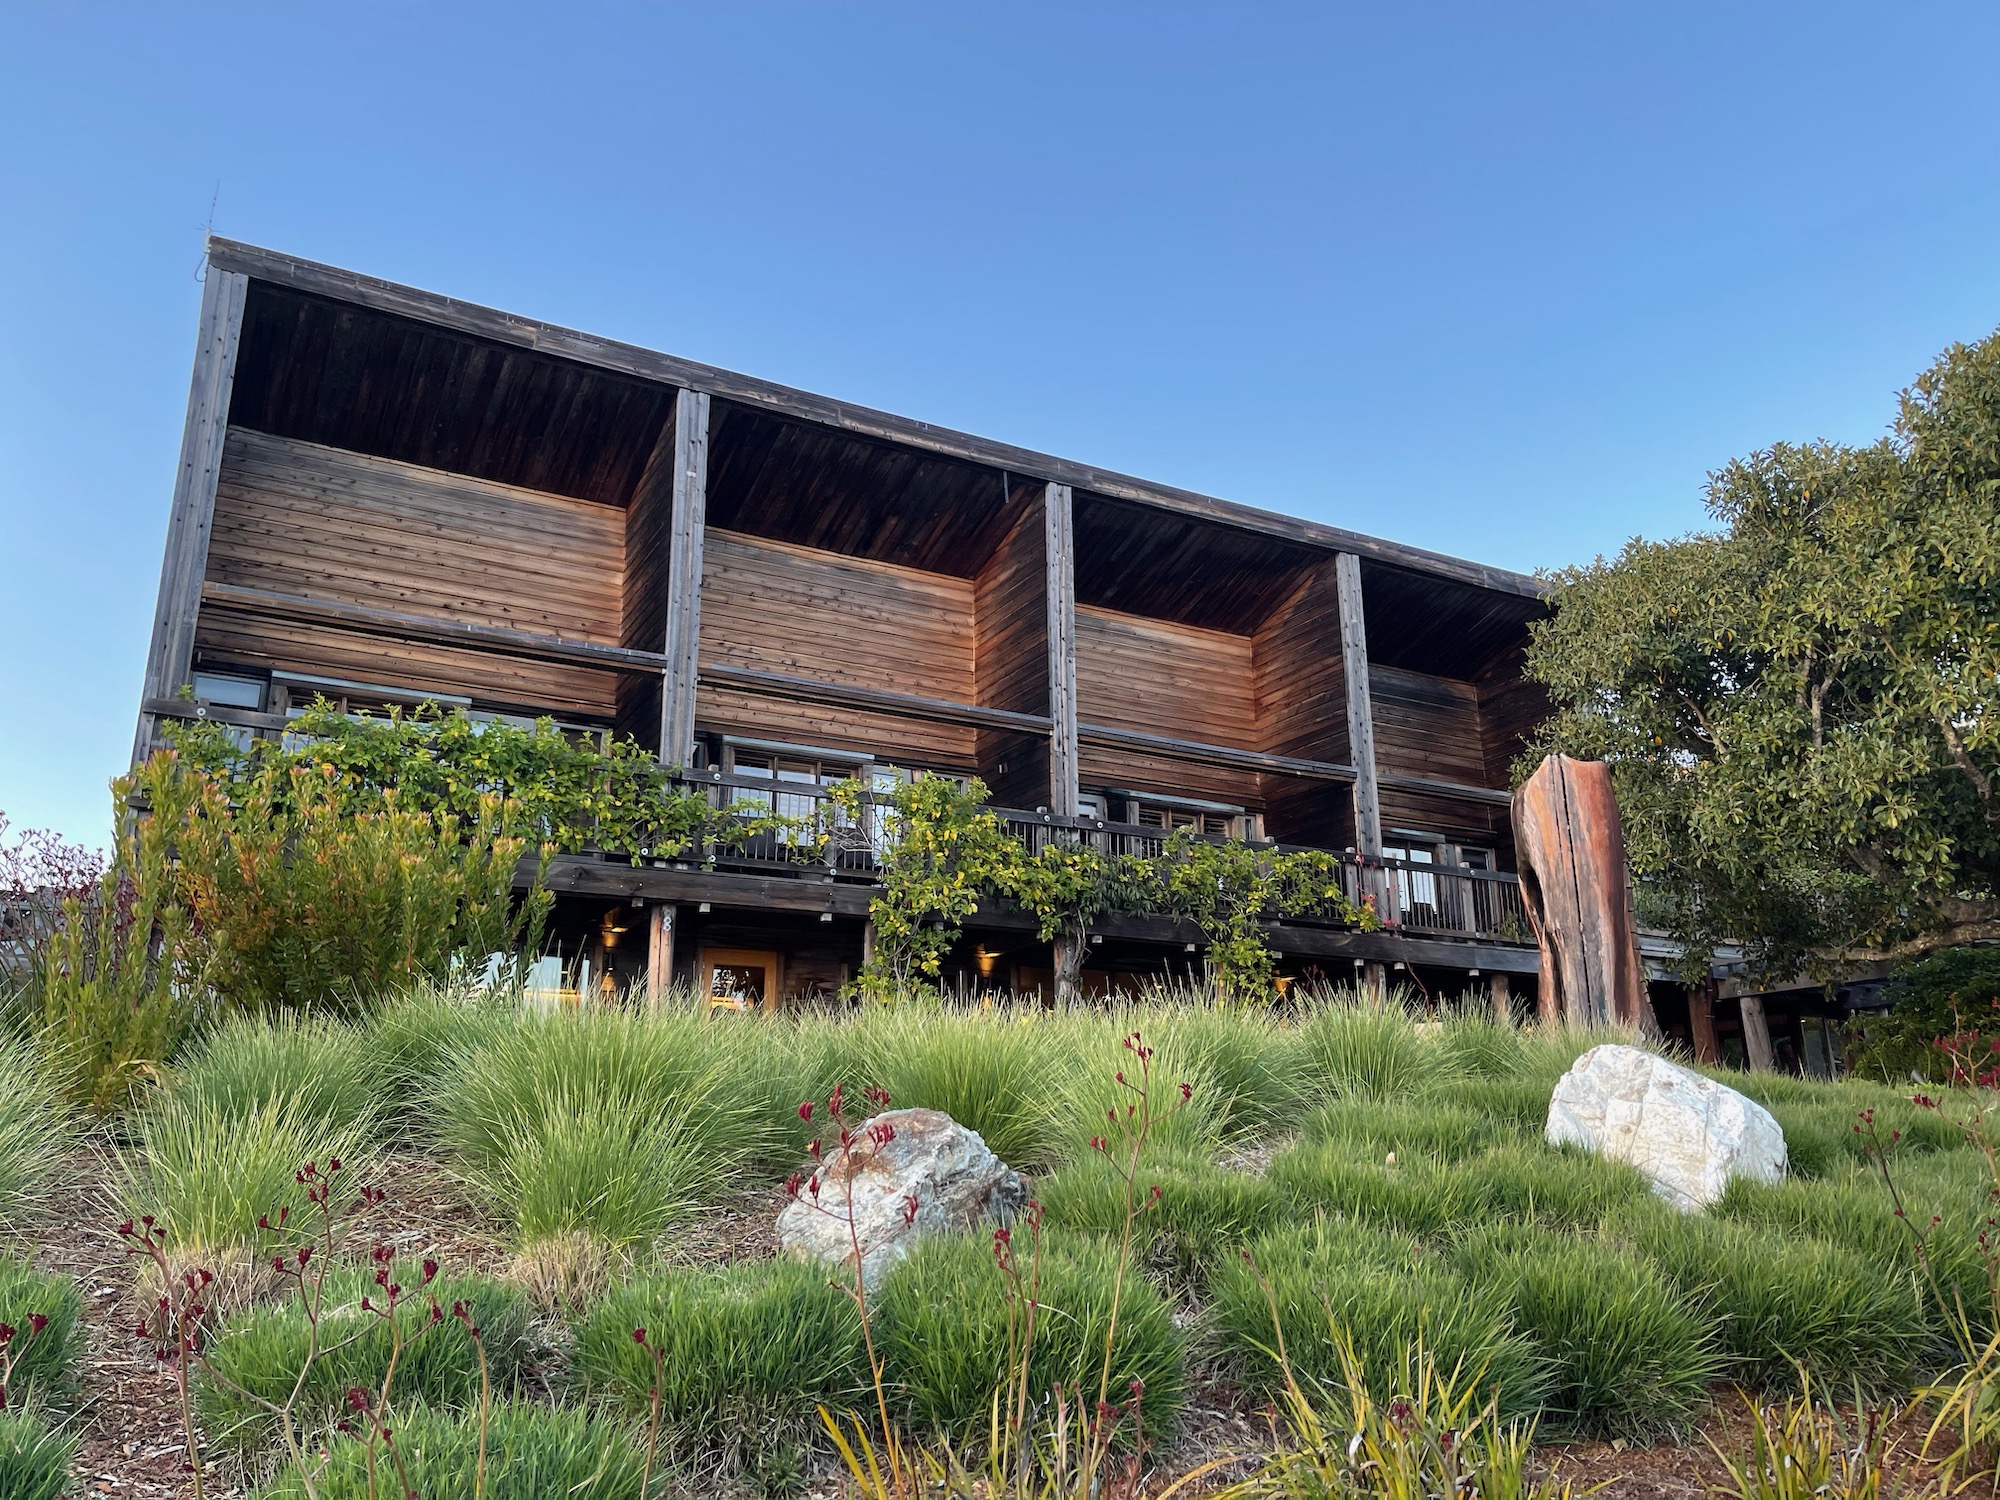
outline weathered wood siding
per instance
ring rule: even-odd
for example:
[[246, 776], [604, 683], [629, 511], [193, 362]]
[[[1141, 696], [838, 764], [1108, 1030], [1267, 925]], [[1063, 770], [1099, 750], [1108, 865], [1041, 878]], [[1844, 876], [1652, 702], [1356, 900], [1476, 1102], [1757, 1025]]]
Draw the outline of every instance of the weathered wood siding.
[[[1350, 757], [1338, 588], [1332, 559], [1311, 573], [1274, 611], [1253, 638], [1254, 679], [1261, 748], [1284, 756], [1346, 764]], [[1343, 846], [1352, 840], [1352, 797], [1348, 786], [1268, 774], [1262, 777], [1268, 835], [1281, 841]]]
[[[625, 518], [625, 578], [623, 594], [621, 645], [658, 652], [665, 649], [669, 551], [672, 529], [674, 425], [671, 409], [635, 489]], [[617, 729], [657, 753], [660, 731], [661, 679], [658, 674], [622, 674], [617, 689]]]
[[[1495, 785], [1489, 778], [1481, 729], [1478, 691], [1474, 684], [1378, 664], [1370, 667], [1370, 691], [1374, 716], [1378, 773], [1428, 777], [1473, 786]], [[1386, 786], [1380, 790], [1385, 841], [1394, 845], [1396, 837], [1387, 830], [1400, 827], [1445, 833], [1487, 834], [1495, 827], [1495, 809], [1487, 805]], [[1504, 825], [1505, 809], [1497, 810]]]
[[[232, 427], [226, 441], [206, 577], [209, 581], [613, 644], [621, 639], [625, 515], [615, 507], [537, 492]], [[615, 674], [397, 641], [246, 616], [209, 606], [202, 610], [196, 645], [203, 657], [427, 691], [448, 692], [564, 714], [611, 717], [615, 709]]]
[[[1079, 604], [1077, 611], [1079, 721], [1237, 749], [1260, 749], [1252, 638]], [[1260, 794], [1254, 774], [1084, 744], [1081, 754], [1081, 782], [1086, 789], [1109, 785], [1257, 805]]]
[[1509, 785], [1512, 763], [1524, 750], [1528, 740], [1552, 710], [1548, 692], [1541, 684], [1522, 679], [1520, 655], [1516, 653], [1503, 668], [1479, 683], [1481, 723], [1489, 784], [1502, 787]]
[[[701, 661], [881, 689], [961, 703], [975, 702], [976, 666], [974, 584], [970, 581], [710, 528], [706, 533], [701, 602]], [[973, 768], [976, 732], [969, 728], [803, 703], [704, 686], [696, 701], [702, 727], [801, 743], [865, 749], [889, 756], [905, 750], [914, 761]]]
[[[1046, 715], [1049, 711], [1048, 639], [1045, 588], [1047, 553], [1040, 487], [1033, 487], [1016, 523], [973, 582], [976, 623], [976, 701], [983, 706]], [[995, 800], [1003, 805], [1034, 807], [1049, 804], [1046, 738], [985, 728], [977, 732], [977, 765]]]

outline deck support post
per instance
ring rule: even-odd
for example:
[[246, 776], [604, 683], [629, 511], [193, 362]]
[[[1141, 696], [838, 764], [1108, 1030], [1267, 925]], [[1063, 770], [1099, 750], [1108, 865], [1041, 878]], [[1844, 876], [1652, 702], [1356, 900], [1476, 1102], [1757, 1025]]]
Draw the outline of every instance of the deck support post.
[[1388, 994], [1388, 967], [1384, 963], [1372, 961], [1364, 964], [1362, 988], [1364, 999], [1371, 1008], [1379, 1010], [1386, 1006]]
[[1697, 1062], [1709, 1065], [1718, 1065], [1722, 1059], [1715, 1029], [1714, 1014], [1716, 983], [1711, 977], [1699, 990], [1690, 992], [1688, 1001], [1692, 1049]]
[[1079, 803], [1079, 740], [1077, 706], [1076, 626], [1073, 551], [1073, 495], [1069, 485], [1048, 483], [1044, 493], [1046, 634], [1047, 638], [1050, 731], [1049, 804], [1051, 812], [1064, 817], [1077, 816]]
[[1511, 1026], [1513, 1021], [1509, 975], [1503, 972], [1495, 972], [1488, 977], [1488, 986], [1493, 1018], [1495, 1022], [1502, 1025]]
[[[249, 279], [246, 274], [210, 267], [204, 281], [198, 339], [179, 463], [174, 488], [153, 630], [141, 698], [142, 702], [174, 699], [189, 679], [214, 515], [214, 508]], [[155, 749], [157, 716], [141, 710], [131, 760], [135, 766]]]
[[1738, 998], [1744, 1037], [1746, 1064], [1752, 1071], [1768, 1071], [1774, 1068], [1775, 1060], [1768, 1022], [1761, 996], [1747, 994]]
[[667, 617], [664, 652], [668, 659], [662, 682], [660, 760], [665, 765], [690, 766], [694, 749], [696, 695], [699, 672], [700, 605], [703, 566], [710, 401], [708, 393], [681, 389], [678, 394], [675, 417], [670, 553], [667, 566]]
[[665, 1007], [671, 986], [674, 954], [673, 909], [670, 904], [660, 903], [651, 907], [649, 921], [647, 1004], [649, 1010], [658, 1011]]

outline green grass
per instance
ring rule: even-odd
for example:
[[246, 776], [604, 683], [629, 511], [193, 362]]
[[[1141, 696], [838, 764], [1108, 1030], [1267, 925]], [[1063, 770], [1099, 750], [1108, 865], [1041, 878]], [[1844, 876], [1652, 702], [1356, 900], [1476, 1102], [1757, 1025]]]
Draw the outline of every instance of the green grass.
[[1340, 1340], [1350, 1339], [1371, 1387], [1386, 1388], [1402, 1370], [1406, 1351], [1420, 1343], [1442, 1370], [1458, 1370], [1497, 1395], [1503, 1417], [1527, 1416], [1539, 1407], [1543, 1385], [1542, 1361], [1530, 1342], [1511, 1329], [1508, 1305], [1406, 1237], [1352, 1221], [1330, 1218], [1273, 1231], [1250, 1242], [1249, 1257], [1222, 1266], [1213, 1285], [1213, 1315], [1219, 1347], [1254, 1389], [1275, 1396], [1283, 1384], [1278, 1354], [1280, 1329], [1285, 1359], [1301, 1383], [1341, 1384]]
[[1355, 1161], [1382, 1161], [1392, 1152], [1401, 1160], [1424, 1156], [1447, 1162], [1461, 1161], [1508, 1137], [1507, 1128], [1482, 1111], [1442, 1101], [1340, 1099], [1316, 1109], [1303, 1120], [1304, 1139], [1332, 1148]]
[[1593, 1229], [1605, 1214], [1623, 1205], [1652, 1196], [1646, 1180], [1636, 1169], [1571, 1147], [1557, 1148], [1537, 1142], [1504, 1145], [1463, 1164], [1462, 1173], [1485, 1215], [1572, 1229]]
[[1798, 1393], [1801, 1373], [1817, 1387], [1881, 1398], [1903, 1394], [1936, 1344], [1923, 1303], [1905, 1279], [1885, 1274], [1880, 1264], [1852, 1250], [1817, 1240], [1787, 1238], [1731, 1221], [1684, 1214], [1651, 1199], [1624, 1208], [1613, 1220], [1621, 1239], [1660, 1268], [1688, 1305], [1716, 1323], [1730, 1380], [1773, 1395]]
[[72, 1146], [72, 1133], [59, 1095], [55, 1071], [46, 1065], [31, 1044], [17, 1039], [0, 1039], [0, 1230], [17, 1225], [24, 1210], [35, 1203]]
[[368, 1131], [358, 1124], [331, 1125], [295, 1097], [275, 1099], [246, 1114], [210, 1099], [169, 1090], [145, 1100], [130, 1118], [134, 1142], [116, 1160], [116, 1184], [123, 1211], [130, 1216], [154, 1215], [175, 1254], [194, 1257], [254, 1242], [259, 1215], [289, 1209], [296, 1220], [308, 1216], [306, 1192], [295, 1176], [306, 1163], [340, 1159], [349, 1172], [341, 1190], [351, 1193], [366, 1176], [359, 1170]]
[[1353, 1160], [1340, 1147], [1303, 1145], [1282, 1152], [1271, 1162], [1267, 1180], [1304, 1209], [1321, 1211], [1421, 1237], [1441, 1236], [1460, 1226], [1481, 1221], [1487, 1214], [1482, 1184], [1465, 1171], [1420, 1155], [1393, 1163]]
[[818, 1440], [816, 1406], [839, 1412], [864, 1405], [869, 1381], [858, 1316], [851, 1297], [829, 1283], [826, 1267], [781, 1259], [655, 1275], [613, 1290], [576, 1326], [571, 1371], [584, 1388], [635, 1419], [645, 1418], [657, 1379], [653, 1361], [632, 1335], [644, 1327], [649, 1344], [661, 1354], [661, 1416], [679, 1444], [731, 1450], [738, 1460], [752, 1458], [766, 1446]]
[[435, 1136], [428, 1098], [449, 1059], [469, 1053], [513, 1028], [518, 1013], [507, 1004], [447, 986], [425, 986], [374, 1011], [361, 1030], [363, 1056], [380, 1089], [380, 1110], [385, 1128], [406, 1139], [427, 1142]]
[[1482, 1294], [1511, 1309], [1515, 1325], [1535, 1342], [1546, 1367], [1543, 1413], [1553, 1429], [1646, 1441], [1684, 1432], [1707, 1402], [1707, 1387], [1720, 1368], [1710, 1324], [1682, 1303], [1669, 1283], [1646, 1261], [1606, 1243], [1523, 1225], [1499, 1225], [1470, 1234], [1452, 1249], [1452, 1263]]
[[[75, 1391], [75, 1367], [82, 1345], [78, 1322], [82, 1309], [81, 1296], [75, 1281], [67, 1276], [41, 1271], [11, 1256], [0, 1256], [0, 1321], [17, 1329], [12, 1348], [15, 1362], [8, 1393], [9, 1401], [61, 1399]], [[38, 1314], [48, 1320], [40, 1333], [30, 1336], [31, 1316]]]
[[273, 1105], [294, 1104], [300, 1114], [336, 1129], [373, 1133], [384, 1088], [362, 1032], [341, 1023], [320, 1019], [268, 1018], [238, 1014], [226, 1017], [193, 1044], [176, 1069], [170, 1090], [184, 1108], [217, 1119], [252, 1118]]
[[[876, 1335], [906, 1418], [957, 1442], [987, 1434], [994, 1398], [1006, 1371], [1009, 1332], [1000, 1274], [989, 1239], [982, 1236], [940, 1237], [923, 1242], [886, 1277], [877, 1299], [881, 1322]], [[1030, 1398], [1045, 1402], [1056, 1382], [1094, 1403], [1098, 1396], [1115, 1279], [1115, 1248], [1092, 1236], [1049, 1235], [1042, 1254], [1040, 1322], [1029, 1367]], [[1133, 1379], [1143, 1381], [1145, 1430], [1155, 1435], [1172, 1424], [1184, 1399], [1186, 1339], [1175, 1324], [1170, 1304], [1136, 1272], [1125, 1283], [1110, 1364], [1109, 1400], [1124, 1402]]]
[[1347, 1098], [1378, 1101], [1412, 1096], [1435, 1086], [1446, 1071], [1457, 1071], [1445, 1048], [1419, 1034], [1401, 1009], [1381, 1009], [1335, 1000], [1313, 1005], [1299, 1025], [1297, 1042], [1303, 1078], [1310, 1093], [1320, 1098]]
[[[494, 1404], [485, 1436], [484, 1500], [640, 1500], [645, 1438], [626, 1423], [585, 1409], [507, 1402]], [[400, 1413], [395, 1424], [395, 1441], [408, 1462], [411, 1488], [426, 1500], [473, 1500], [480, 1453], [480, 1427], [477, 1413], [442, 1413], [413, 1408]], [[394, 1488], [370, 1482], [365, 1445], [355, 1437], [336, 1439], [313, 1484], [318, 1500], [369, 1500]], [[307, 1500], [308, 1490], [289, 1469], [253, 1492], [258, 1500]]]
[[[1137, 1202], [1146, 1205], [1152, 1186], [1160, 1188], [1159, 1202], [1146, 1207], [1134, 1224], [1135, 1243], [1145, 1268], [1169, 1289], [1202, 1285], [1224, 1260], [1231, 1257], [1256, 1234], [1279, 1223], [1288, 1208], [1283, 1194], [1265, 1179], [1215, 1166], [1202, 1158], [1181, 1153], [1158, 1153], [1144, 1164], [1137, 1181]], [[1038, 1182], [1035, 1190], [1050, 1225], [1115, 1238], [1123, 1229], [1127, 1207], [1126, 1184], [1110, 1163], [1100, 1158], [1080, 1162]]]
[[[420, 1291], [421, 1268], [398, 1264], [393, 1279], [407, 1286], [394, 1314], [404, 1345], [397, 1362], [392, 1397], [444, 1409], [464, 1409], [477, 1404], [481, 1381], [472, 1335], [450, 1312], [463, 1300], [480, 1329], [495, 1399], [511, 1394], [532, 1351], [527, 1300], [519, 1290], [476, 1275], [442, 1276]], [[306, 1358], [311, 1334], [304, 1308], [295, 1292], [284, 1301], [247, 1310], [227, 1319], [209, 1344], [196, 1389], [202, 1422], [213, 1441], [244, 1452], [269, 1444], [277, 1428], [269, 1411], [231, 1386], [242, 1387], [258, 1399], [282, 1403], [290, 1396]], [[306, 1380], [296, 1418], [302, 1432], [321, 1432], [339, 1415], [343, 1394], [353, 1387], [379, 1391], [391, 1354], [391, 1331], [383, 1320], [359, 1306], [364, 1294], [381, 1306], [385, 1295], [366, 1272], [346, 1266], [329, 1274], [323, 1287], [319, 1345], [323, 1351]], [[433, 1326], [429, 1322], [433, 1296], [446, 1315]]]
[[13, 1407], [0, 1412], [0, 1494], [11, 1500], [57, 1500], [70, 1492], [70, 1468], [79, 1438], [72, 1425], [53, 1426], [39, 1409], [32, 1407]]

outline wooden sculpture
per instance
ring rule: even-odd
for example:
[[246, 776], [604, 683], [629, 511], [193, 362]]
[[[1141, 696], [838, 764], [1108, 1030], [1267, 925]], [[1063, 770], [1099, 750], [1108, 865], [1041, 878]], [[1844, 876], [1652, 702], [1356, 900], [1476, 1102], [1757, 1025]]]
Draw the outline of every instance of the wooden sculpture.
[[1608, 765], [1550, 754], [1513, 796], [1512, 815], [1520, 867], [1521, 894], [1540, 947], [1539, 1009], [1542, 1020], [1588, 1024], [1609, 1022], [1656, 1030], [1639, 954], [1622, 830]]

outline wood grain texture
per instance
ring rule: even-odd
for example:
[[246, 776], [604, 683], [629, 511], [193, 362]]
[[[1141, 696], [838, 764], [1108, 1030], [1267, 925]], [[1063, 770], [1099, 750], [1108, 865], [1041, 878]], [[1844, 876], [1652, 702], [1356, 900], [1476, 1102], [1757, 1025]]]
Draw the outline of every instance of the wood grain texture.
[[[212, 269], [206, 279], [180, 457], [170, 509], [167, 540], [141, 697], [170, 699], [187, 681], [195, 650], [201, 586], [206, 574], [216, 499], [249, 279], [241, 273]], [[142, 713], [135, 737], [133, 764], [152, 753], [154, 734], [153, 719]]]
[[1356, 767], [1352, 806], [1357, 850], [1370, 857], [1380, 856], [1383, 846], [1383, 825], [1376, 773], [1380, 751], [1376, 738], [1369, 659], [1368, 629], [1358, 556], [1343, 552], [1336, 558], [1336, 581], [1350, 758]]
[[[1259, 628], [1253, 639], [1253, 663], [1260, 739], [1264, 748], [1279, 755], [1351, 764], [1337, 566], [1329, 562], [1314, 566]], [[1345, 847], [1353, 842], [1352, 789], [1292, 776], [1267, 775], [1263, 781], [1267, 834], [1278, 841]]]
[[1074, 561], [1073, 496], [1069, 486], [1051, 483], [1044, 490], [1045, 567], [1042, 582], [1045, 628], [1047, 701], [1050, 717], [1048, 806], [1059, 816], [1075, 816], [1079, 806], [1079, 654]]
[[1639, 954], [1622, 829], [1608, 765], [1551, 754], [1514, 795], [1513, 820], [1521, 862], [1521, 893], [1540, 946], [1540, 1013], [1576, 1025], [1633, 1024], [1658, 1035]]
[[702, 654], [702, 609], [706, 585], [708, 442], [710, 400], [707, 394], [684, 390], [679, 393], [675, 415], [666, 615], [667, 633], [664, 648], [669, 663], [663, 675], [659, 756], [665, 763], [691, 765], [696, 729], [698, 677]]
[[[1006, 503], [1014, 522], [974, 581], [977, 696], [982, 705], [1045, 715], [1060, 701], [1050, 675], [1054, 667], [1047, 593], [1052, 577], [1044, 486], [1010, 483]], [[1051, 793], [1050, 737], [990, 729], [980, 731], [977, 744], [978, 767], [994, 798], [1004, 805], [1046, 806]]]
[[[969, 580], [828, 553], [710, 527], [706, 534], [702, 587], [700, 660], [959, 703], [976, 702], [977, 682], [974, 588]], [[709, 689], [700, 700], [700, 721], [717, 729], [814, 744], [839, 744], [971, 768], [976, 758], [975, 730], [858, 714], [848, 723], [837, 709]]]
[[[1248, 637], [1079, 604], [1076, 609], [1077, 655], [1077, 713], [1079, 722], [1246, 751], [1258, 750], [1252, 640]], [[1262, 806], [1256, 774], [1115, 748], [1084, 737], [1079, 753], [1079, 778], [1084, 791], [1116, 787]]]
[[[355, 605], [457, 625], [489, 626], [616, 647], [622, 638], [623, 514], [611, 508], [232, 427], [224, 446], [205, 579], [213, 584]], [[322, 625], [298, 625], [246, 610], [204, 608], [195, 639], [204, 662], [267, 666], [425, 691], [460, 693], [528, 709], [597, 717], [615, 714], [615, 675], [586, 666], [528, 659], [504, 662], [480, 651], [389, 637], [379, 641]]]
[[[664, 651], [667, 635], [675, 461], [675, 422], [670, 411], [633, 493], [625, 519], [625, 573], [622, 604], [621, 643], [631, 648]], [[617, 690], [619, 734], [633, 739], [657, 755], [661, 747], [663, 672], [621, 676]]]

